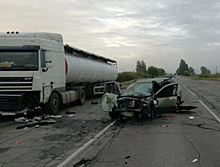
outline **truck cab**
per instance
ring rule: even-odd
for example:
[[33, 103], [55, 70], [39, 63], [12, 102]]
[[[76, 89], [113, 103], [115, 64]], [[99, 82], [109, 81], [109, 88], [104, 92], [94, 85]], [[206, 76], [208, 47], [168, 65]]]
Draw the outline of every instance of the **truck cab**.
[[14, 113], [21, 112], [25, 111], [29, 109], [33, 109], [41, 104], [45, 104], [48, 102], [52, 92], [60, 91], [61, 90], [65, 90], [65, 69], [64, 56], [60, 55], [64, 53], [62, 36], [58, 34], [46, 33], [1, 33], [0, 36], [0, 113], [10, 112]]

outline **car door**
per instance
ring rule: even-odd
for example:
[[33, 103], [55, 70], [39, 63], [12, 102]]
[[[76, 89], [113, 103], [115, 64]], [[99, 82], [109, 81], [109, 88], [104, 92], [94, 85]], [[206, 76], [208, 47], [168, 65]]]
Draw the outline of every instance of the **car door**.
[[171, 84], [165, 85], [165, 86], [160, 89], [160, 90], [156, 92], [156, 96], [158, 101], [158, 105], [156, 107], [157, 110], [161, 110], [162, 112], [165, 111], [171, 111], [176, 110], [177, 94], [178, 87], [178, 83], [173, 83]]

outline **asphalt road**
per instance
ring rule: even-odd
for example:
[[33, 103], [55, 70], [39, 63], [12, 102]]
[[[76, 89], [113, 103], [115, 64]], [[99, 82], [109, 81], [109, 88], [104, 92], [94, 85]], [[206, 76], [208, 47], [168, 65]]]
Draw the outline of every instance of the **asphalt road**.
[[[64, 109], [58, 114], [64, 116], [61, 118], [49, 118], [56, 121], [56, 123], [19, 129], [15, 129], [19, 126], [27, 125], [24, 123], [16, 123], [12, 117], [0, 118], [0, 166], [8, 167], [15, 166], [39, 167], [44, 166], [71, 166], [80, 167], [84, 166], [103, 167], [119, 167], [123, 166], [134, 167], [171, 167], [193, 166], [216, 167], [220, 166], [220, 133], [219, 135], [220, 127], [220, 106], [219, 102], [220, 98], [220, 82], [191, 80], [177, 76], [177, 81], [179, 81], [182, 89], [184, 105], [191, 105], [199, 107], [191, 111], [186, 111], [178, 113], [166, 113], [161, 117], [150, 120], [127, 120], [112, 122], [107, 113], [102, 111], [100, 104], [91, 104], [91, 101], [97, 100], [99, 102], [99, 98], [87, 100], [85, 105], [81, 106], [69, 106]], [[66, 111], [75, 111], [74, 115], [65, 114]]]

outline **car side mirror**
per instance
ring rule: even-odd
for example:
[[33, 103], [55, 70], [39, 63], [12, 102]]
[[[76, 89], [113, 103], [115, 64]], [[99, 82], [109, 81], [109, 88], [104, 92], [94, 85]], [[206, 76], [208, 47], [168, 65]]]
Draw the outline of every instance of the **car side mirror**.
[[153, 103], [156, 107], [158, 104], [158, 100], [153, 100]]

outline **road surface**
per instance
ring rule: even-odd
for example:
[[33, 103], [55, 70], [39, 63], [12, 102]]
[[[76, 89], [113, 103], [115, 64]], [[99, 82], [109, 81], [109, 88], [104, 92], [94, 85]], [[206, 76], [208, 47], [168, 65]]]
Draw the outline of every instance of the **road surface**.
[[[204, 81], [192, 80], [181, 77], [177, 77], [182, 89], [184, 105], [188, 105], [197, 106], [198, 108], [191, 111], [187, 111], [176, 113], [166, 113], [159, 117], [152, 120], [125, 120], [112, 122], [107, 113], [103, 112], [100, 105], [100, 98], [91, 99], [87, 100], [85, 105], [81, 106], [68, 106], [60, 111], [61, 118], [50, 118], [50, 120], [56, 120], [56, 123], [31, 127], [17, 128], [27, 124], [15, 122], [13, 117], [0, 117], [0, 166], [7, 167], [15, 166], [20, 167], [63, 166], [71, 166], [80, 167], [85, 166], [104, 167], [119, 167], [123, 166], [132, 167], [136, 166], [141, 167], [147, 167], [194, 166], [215, 167], [220, 166], [220, 133], [219, 135], [220, 127], [220, 95], [220, 82], [214, 81]], [[75, 112], [75, 114], [65, 114], [66, 111]], [[92, 104], [90, 103], [97, 100], [98, 104]]]

